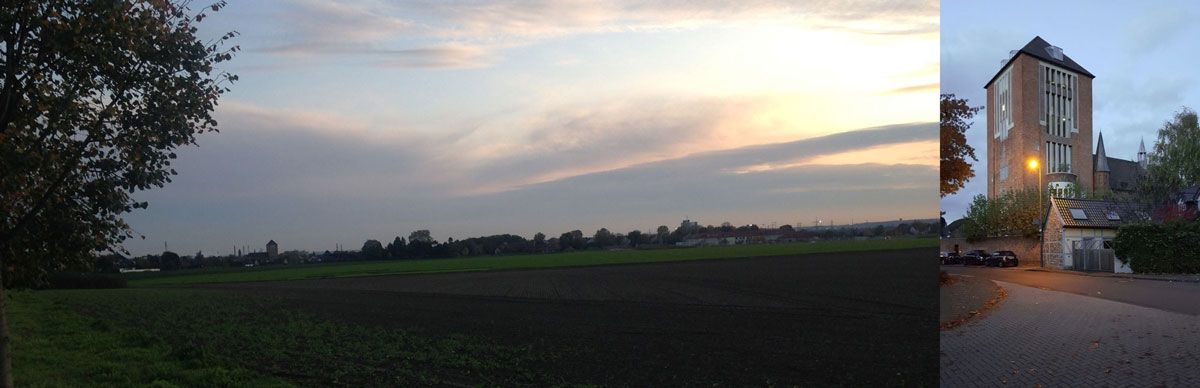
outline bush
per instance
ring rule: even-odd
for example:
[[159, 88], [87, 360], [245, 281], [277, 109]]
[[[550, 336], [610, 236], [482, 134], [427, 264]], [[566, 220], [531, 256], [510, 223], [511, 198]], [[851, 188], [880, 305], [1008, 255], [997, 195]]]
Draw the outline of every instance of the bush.
[[116, 288], [123, 288], [127, 287], [127, 281], [122, 276], [98, 273], [63, 272], [52, 274], [49, 278], [48, 287], [52, 289], [93, 289]]
[[1134, 272], [1143, 273], [1200, 273], [1200, 231], [1200, 222], [1178, 220], [1159, 225], [1147, 223], [1125, 225], [1121, 227], [1115, 240], [1115, 252], [1118, 258], [1127, 263]]

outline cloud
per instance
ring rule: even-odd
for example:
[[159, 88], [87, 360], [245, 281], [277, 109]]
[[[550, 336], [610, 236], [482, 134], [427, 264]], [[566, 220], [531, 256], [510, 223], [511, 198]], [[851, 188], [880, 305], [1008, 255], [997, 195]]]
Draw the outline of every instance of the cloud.
[[380, 50], [375, 52], [382, 55], [386, 58], [374, 62], [378, 65], [388, 67], [428, 68], [474, 68], [488, 66], [495, 61], [490, 50], [478, 46], [460, 45], [444, 45], [444, 46], [391, 50]]
[[714, 24], [752, 24], [775, 23], [789, 25], [806, 23], [824, 28], [871, 34], [902, 35], [937, 33], [938, 8], [937, 1], [841, 1], [799, 3], [787, 1], [754, 1], [742, 2], [673, 0], [649, 2], [537, 1], [500, 2], [480, 1], [452, 2], [412, 2], [397, 4], [373, 1], [361, 2], [301, 0], [290, 3], [276, 16], [282, 29], [273, 43], [258, 47], [258, 51], [295, 60], [313, 61], [322, 56], [369, 55], [383, 57], [369, 62], [386, 66], [426, 68], [473, 68], [493, 65], [499, 51], [544, 40], [582, 34], [689, 29]]
[[280, 129], [258, 130], [227, 127], [219, 134], [202, 137], [202, 148], [182, 151], [176, 181], [162, 189], [138, 194], [139, 199], [151, 202], [150, 211], [133, 213], [129, 220], [148, 240], [130, 242], [129, 248], [138, 253], [154, 252], [165, 239], [182, 252], [211, 249], [275, 239], [291, 249], [328, 250], [335, 242], [354, 247], [366, 238], [386, 238], [429, 227], [439, 239], [499, 233], [533, 234], [538, 231], [555, 234], [574, 229], [590, 231], [603, 227], [624, 232], [674, 223], [688, 214], [705, 223], [793, 223], [814, 218], [872, 220], [933, 216], [936, 166], [897, 164], [806, 165], [740, 174], [728, 170], [733, 167], [764, 163], [777, 163], [890, 144], [935, 139], [933, 122], [882, 127], [789, 142], [706, 152], [523, 186], [514, 190], [467, 196], [447, 196], [448, 191], [470, 182], [447, 182], [438, 179], [444, 166], [428, 162], [430, 145], [370, 141], [318, 131], [294, 131], [283, 137]]
[[811, 137], [830, 132], [830, 128], [806, 128], [796, 121], [804, 114], [802, 103], [780, 94], [718, 98], [642, 97], [625, 100], [571, 104], [525, 114], [515, 119], [490, 123], [459, 136], [453, 146], [463, 156], [460, 160], [470, 167], [462, 179], [487, 183], [474, 186], [468, 192], [504, 190], [519, 186], [708, 151]]
[[928, 29], [928, 22], [938, 17], [937, 1], [823, 1], [805, 2], [783, 1], [692, 1], [674, 0], [645, 2], [631, 1], [604, 2], [584, 1], [535, 1], [495, 2], [483, 1], [418, 3], [412, 7], [427, 10], [434, 22], [433, 34], [460, 38], [481, 36], [530, 39], [555, 37], [574, 34], [690, 28], [707, 24], [774, 21], [830, 20], [840, 22], [919, 21], [923, 29]]
[[1122, 43], [1124, 51], [1136, 56], [1143, 56], [1169, 44], [1178, 39], [1185, 36], [1184, 32], [1194, 27], [1195, 14], [1190, 10], [1180, 7], [1171, 6], [1154, 8], [1148, 7], [1140, 14], [1130, 18], [1125, 26]]
[[298, 55], [337, 50], [348, 47], [357, 48], [365, 47], [388, 37], [410, 30], [414, 27], [413, 23], [400, 17], [391, 15], [395, 11], [383, 3], [364, 1], [353, 2], [341, 1], [309, 0], [295, 0], [286, 3], [279, 9], [276, 18], [286, 27], [282, 39], [288, 43], [263, 49], [268, 52]]
[[928, 84], [914, 85], [897, 88], [888, 91], [888, 93], [898, 94], [909, 93], [922, 93], [940, 91], [940, 83], [930, 83]]

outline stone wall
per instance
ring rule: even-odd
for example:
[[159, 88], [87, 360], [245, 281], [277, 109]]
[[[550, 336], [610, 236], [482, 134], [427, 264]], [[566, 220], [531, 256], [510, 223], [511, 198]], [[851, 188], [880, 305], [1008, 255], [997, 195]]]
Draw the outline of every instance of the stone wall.
[[940, 250], [944, 252], [953, 251], [956, 243], [961, 254], [976, 249], [981, 249], [991, 252], [999, 250], [1011, 250], [1017, 255], [1020, 266], [1040, 266], [1041, 250], [1041, 245], [1037, 238], [1011, 237], [996, 237], [973, 243], [968, 242], [963, 238], [942, 238]]

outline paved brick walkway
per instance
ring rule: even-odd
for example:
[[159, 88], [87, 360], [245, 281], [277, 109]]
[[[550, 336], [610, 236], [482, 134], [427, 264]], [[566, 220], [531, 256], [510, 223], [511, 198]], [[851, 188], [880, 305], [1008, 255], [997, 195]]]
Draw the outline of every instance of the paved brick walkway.
[[941, 385], [947, 387], [1033, 386], [1056, 387], [1088, 386], [1093, 387], [1200, 387], [1200, 317], [1055, 291], [1050, 291], [1004, 282], [996, 282], [1009, 292], [1008, 298], [996, 309], [982, 319], [941, 334]]

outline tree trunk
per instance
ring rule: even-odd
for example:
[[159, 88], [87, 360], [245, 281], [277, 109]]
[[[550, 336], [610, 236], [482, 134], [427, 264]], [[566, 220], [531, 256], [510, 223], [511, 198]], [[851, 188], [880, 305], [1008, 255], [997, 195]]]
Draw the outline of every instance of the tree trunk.
[[14, 387], [11, 353], [10, 348], [11, 339], [7, 319], [7, 295], [3, 282], [3, 273], [5, 269], [3, 265], [4, 258], [0, 257], [0, 383], [2, 388], [10, 388]]

